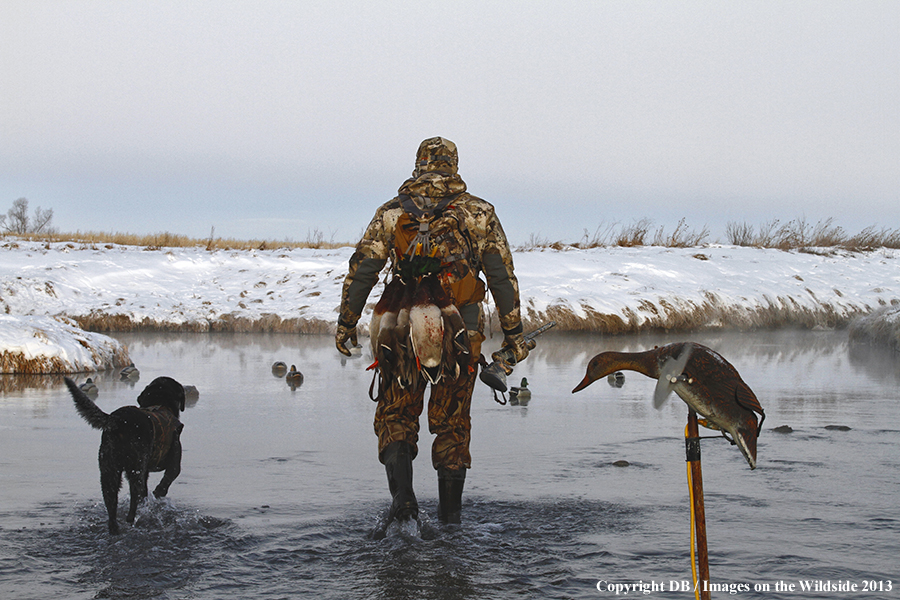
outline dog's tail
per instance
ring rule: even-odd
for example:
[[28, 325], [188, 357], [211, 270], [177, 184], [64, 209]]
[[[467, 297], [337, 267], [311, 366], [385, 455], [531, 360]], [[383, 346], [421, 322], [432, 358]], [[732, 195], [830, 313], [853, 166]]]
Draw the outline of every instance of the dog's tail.
[[103, 430], [107, 428], [110, 423], [110, 415], [101, 410], [78, 386], [74, 381], [66, 377], [64, 380], [69, 389], [72, 396], [78, 413], [85, 420], [94, 428]]

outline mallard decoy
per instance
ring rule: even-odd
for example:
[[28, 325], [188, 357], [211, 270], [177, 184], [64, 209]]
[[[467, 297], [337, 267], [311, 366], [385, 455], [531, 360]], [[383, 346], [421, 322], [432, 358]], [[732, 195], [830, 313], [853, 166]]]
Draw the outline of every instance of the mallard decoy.
[[[706, 425], [732, 435], [730, 441], [737, 445], [753, 470], [756, 466], [756, 441], [765, 417], [764, 411], [752, 390], [741, 378], [737, 370], [720, 355], [706, 346], [690, 342], [667, 344], [644, 352], [602, 352], [590, 360], [585, 377], [573, 390], [574, 394], [599, 379], [619, 370], [632, 370], [658, 380], [653, 404], [659, 409], [672, 390], [697, 413], [707, 419]], [[757, 420], [757, 412], [761, 418]]]
[[296, 366], [292, 364], [290, 368], [285, 377], [288, 384], [294, 389], [302, 384], [304, 380], [304, 377], [302, 373], [296, 369]]
[[617, 371], [608, 375], [607, 380], [610, 386], [613, 387], [620, 388], [624, 386], [625, 376], [621, 371]]
[[127, 366], [123, 368], [120, 372], [120, 379], [125, 380], [135, 380], [139, 379], [140, 374], [139, 370], [135, 366], [133, 362]]
[[93, 382], [92, 378], [87, 378], [85, 382], [78, 387], [86, 394], [90, 396], [97, 396], [99, 393], [99, 389], [97, 385]]
[[509, 402], [514, 405], [526, 405], [530, 400], [533, 393], [527, 388], [528, 384], [527, 378], [523, 377], [519, 387], [510, 387], [508, 392], [509, 396]]
[[271, 368], [273, 376], [277, 378], [284, 377], [288, 370], [286, 363], [280, 361], [276, 361]]

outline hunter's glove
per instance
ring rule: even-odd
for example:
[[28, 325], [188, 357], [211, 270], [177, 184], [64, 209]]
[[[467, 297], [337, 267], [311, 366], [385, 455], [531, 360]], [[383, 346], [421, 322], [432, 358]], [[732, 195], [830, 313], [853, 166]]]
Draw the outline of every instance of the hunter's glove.
[[337, 350], [342, 354], [346, 356], [351, 356], [351, 351], [345, 345], [349, 339], [352, 348], [358, 346], [357, 335], [357, 330], [355, 326], [351, 327], [338, 323], [335, 340]]
[[504, 341], [499, 352], [492, 355], [492, 359], [504, 361], [501, 356], [496, 356], [505, 350], [509, 350], [513, 356], [513, 360], [510, 366], [513, 366], [527, 357], [530, 349], [534, 348], [535, 344], [534, 340], [530, 340], [526, 341], [522, 332], [516, 333], [505, 333]]

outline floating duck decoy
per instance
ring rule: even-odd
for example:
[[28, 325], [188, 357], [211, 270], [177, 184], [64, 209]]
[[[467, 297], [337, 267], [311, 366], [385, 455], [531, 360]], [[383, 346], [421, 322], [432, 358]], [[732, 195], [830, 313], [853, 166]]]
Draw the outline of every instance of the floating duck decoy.
[[526, 406], [530, 400], [532, 395], [531, 391], [527, 387], [528, 383], [527, 378], [523, 377], [519, 387], [510, 387], [508, 392], [509, 396], [509, 403], [512, 405], [519, 405]]
[[741, 378], [737, 370], [720, 355], [706, 346], [690, 342], [670, 344], [643, 352], [604, 352], [593, 357], [589, 363], [585, 377], [573, 390], [574, 394], [598, 379], [620, 370], [632, 370], [658, 380], [653, 404], [659, 409], [673, 390], [691, 409], [708, 420], [703, 424], [708, 427], [721, 430], [726, 438], [737, 445], [753, 470], [756, 466], [756, 441], [766, 415], [752, 390]]
[[288, 384], [293, 390], [300, 386], [304, 382], [304, 377], [302, 373], [296, 369], [295, 365], [292, 364], [290, 368], [285, 377]]
[[288, 370], [287, 366], [284, 362], [280, 361], [276, 361], [271, 368], [273, 376], [279, 378], [285, 376]]
[[127, 366], [123, 368], [120, 372], [120, 379], [124, 380], [135, 381], [140, 378], [140, 372], [135, 366], [133, 362]]
[[620, 388], [624, 386], [625, 376], [621, 371], [617, 371], [608, 375], [607, 380], [610, 386], [613, 387]]
[[90, 396], [97, 396], [99, 393], [99, 389], [97, 385], [93, 382], [92, 378], [87, 378], [85, 382], [78, 387], [86, 394]]

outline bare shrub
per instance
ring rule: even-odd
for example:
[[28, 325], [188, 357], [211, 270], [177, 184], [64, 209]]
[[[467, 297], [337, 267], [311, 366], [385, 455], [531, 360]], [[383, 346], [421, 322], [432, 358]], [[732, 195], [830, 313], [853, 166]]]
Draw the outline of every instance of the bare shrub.
[[817, 222], [812, 231], [809, 245], [819, 247], [836, 247], [843, 246], [847, 238], [845, 231], [839, 226], [832, 225], [833, 218], [829, 218], [822, 221]]
[[755, 245], [754, 230], [753, 226], [745, 222], [740, 223], [732, 222], [728, 222], [726, 229], [726, 238], [730, 244], [738, 246], [751, 246]]
[[607, 225], [602, 222], [596, 229], [593, 234], [589, 234], [588, 230], [584, 228], [584, 233], [579, 243], [575, 244], [576, 247], [584, 249], [589, 248], [605, 247], [609, 245], [614, 236], [613, 230], [619, 223], [613, 222]]
[[652, 225], [652, 221], [648, 217], [635, 221], [631, 226], [623, 227], [615, 237], [615, 245], [622, 247], [631, 247], [644, 246], [647, 235]]
[[673, 231], [670, 235], [666, 235], [662, 226], [658, 229], [654, 237], [653, 245], [659, 246], [681, 248], [700, 246], [709, 235], [709, 230], [705, 225], [702, 230], [696, 231], [689, 229], [686, 224], [686, 218], [681, 218]]

